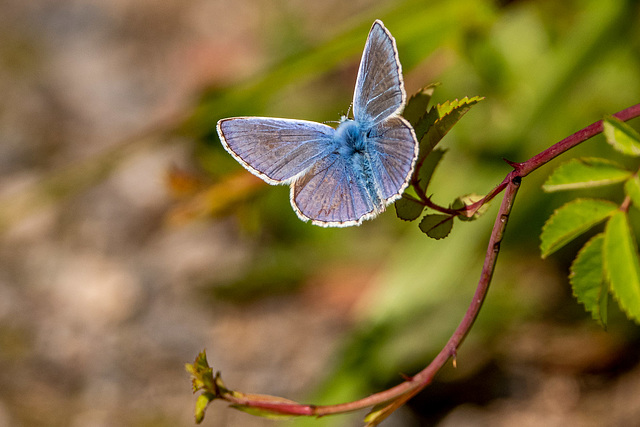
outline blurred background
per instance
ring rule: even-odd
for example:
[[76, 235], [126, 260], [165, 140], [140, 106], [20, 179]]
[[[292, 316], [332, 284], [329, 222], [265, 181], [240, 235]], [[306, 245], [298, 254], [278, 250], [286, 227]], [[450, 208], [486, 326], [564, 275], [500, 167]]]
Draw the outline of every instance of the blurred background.
[[[437, 81], [436, 102], [480, 94], [487, 99], [473, 108], [441, 143], [449, 150], [432, 183], [435, 201], [445, 205], [461, 194], [488, 192], [510, 170], [501, 158], [520, 162], [594, 121], [640, 101], [640, 2], [630, 0], [506, 1], [475, 0], [385, 1], [133, 0], [0, 0], [0, 426], [192, 426], [194, 399], [184, 365], [206, 347], [209, 361], [230, 388], [320, 404], [353, 400], [391, 386], [425, 366], [446, 342], [472, 299], [498, 202], [479, 221], [455, 225], [451, 237], [437, 242], [420, 233], [415, 223], [402, 223], [392, 210], [354, 229], [324, 229], [300, 222], [288, 203], [288, 188], [267, 186], [245, 171], [221, 147], [214, 130], [217, 119], [235, 115], [262, 115], [324, 121], [338, 120], [349, 109], [360, 55], [373, 19], [382, 19], [397, 41], [408, 94]], [[623, 199], [618, 188], [570, 194], [543, 195], [540, 185], [558, 161], [526, 177], [512, 214], [488, 300], [458, 356], [458, 368], [445, 367], [430, 387], [390, 418], [384, 426], [631, 426], [640, 424], [640, 329], [611, 306], [607, 332], [596, 324], [573, 297], [566, 278], [570, 262], [584, 239], [541, 261], [537, 244], [541, 226], [553, 210], [575, 195]], [[218, 401], [209, 408], [203, 426], [271, 426], [280, 424], [234, 411]], [[353, 415], [283, 422], [289, 426], [358, 426], [365, 411]], [[600, 135], [559, 160], [579, 155], [602, 156], [619, 160]]]

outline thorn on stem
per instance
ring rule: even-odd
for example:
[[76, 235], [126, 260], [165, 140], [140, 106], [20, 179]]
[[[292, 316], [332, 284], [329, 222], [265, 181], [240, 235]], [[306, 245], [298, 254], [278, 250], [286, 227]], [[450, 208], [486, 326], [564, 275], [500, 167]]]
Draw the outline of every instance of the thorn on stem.
[[514, 162], [511, 161], [507, 159], [503, 158], [503, 159], [505, 162], [516, 170], [517, 170], [521, 167], [522, 163]]
[[413, 380], [413, 376], [410, 376], [403, 373], [400, 373], [400, 376], [406, 381], [411, 381]]
[[454, 368], [457, 368], [457, 350], [456, 348], [452, 348], [450, 352], [450, 354], [452, 358], [452, 364]]

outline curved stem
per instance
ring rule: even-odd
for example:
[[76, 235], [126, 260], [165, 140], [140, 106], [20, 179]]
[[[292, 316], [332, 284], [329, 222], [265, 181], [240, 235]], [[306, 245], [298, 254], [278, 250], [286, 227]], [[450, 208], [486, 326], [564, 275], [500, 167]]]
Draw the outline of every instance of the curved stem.
[[[387, 401], [394, 397], [410, 392], [410, 396], [404, 396], [407, 400], [426, 386], [431, 383], [435, 375], [452, 356], [455, 360], [458, 349], [474, 323], [486, 296], [493, 273], [507, 221], [512, 208], [515, 197], [520, 186], [520, 178], [513, 171], [509, 176], [509, 182], [506, 186], [506, 191], [491, 234], [485, 259], [478, 285], [472, 301], [462, 320], [444, 347], [426, 368], [405, 382], [385, 391], [370, 396], [364, 399], [347, 404], [335, 405], [351, 410]], [[321, 415], [333, 413], [329, 407], [316, 407], [316, 414]]]
[[[507, 161], [514, 169], [519, 177], [524, 177], [563, 153], [596, 135], [603, 131], [603, 121], [599, 120], [569, 136], [522, 163], [516, 163]], [[477, 202], [469, 205], [465, 208], [469, 216], [476, 212], [481, 206], [491, 200], [505, 188], [508, 181], [508, 176], [486, 196]], [[613, 114], [613, 116], [623, 121], [627, 121], [640, 116], [640, 103], [632, 106]]]
[[[460, 323], [444, 347], [427, 367], [414, 376], [391, 388], [356, 401], [334, 405], [318, 406], [252, 398], [252, 395], [237, 394], [224, 396], [225, 400], [238, 405], [254, 407], [282, 414], [320, 416], [348, 412], [392, 401], [397, 405], [404, 403], [432, 382], [435, 375], [451, 357], [455, 358], [459, 347], [470, 330], [477, 317], [487, 294], [496, 263], [507, 222], [522, 178], [559, 155], [603, 131], [603, 121], [598, 121], [562, 140], [526, 161], [521, 163], [507, 162], [514, 168], [505, 179], [481, 200], [466, 207], [467, 212], [473, 213], [483, 204], [487, 202], [504, 190], [505, 193], [492, 230], [480, 278], [472, 302]], [[640, 116], [640, 103], [614, 114], [614, 116], [624, 121]]]
[[277, 402], [268, 402], [241, 397], [231, 398], [226, 399], [237, 404], [267, 409], [274, 412], [290, 414], [320, 416], [348, 412], [368, 407], [394, 399], [402, 396], [403, 401], [407, 400], [431, 383], [435, 375], [451, 357], [455, 358], [459, 347], [471, 328], [485, 299], [493, 273], [507, 221], [512, 208], [515, 197], [520, 186], [521, 179], [514, 170], [508, 175], [509, 181], [506, 187], [505, 194], [492, 231], [483, 267], [477, 288], [470, 306], [457, 328], [445, 346], [426, 368], [408, 380], [391, 388], [356, 401], [334, 405], [319, 406]]
[[[573, 134], [557, 143], [526, 161], [518, 164], [513, 164], [519, 175], [524, 177], [546, 163], [563, 153], [596, 135], [603, 131], [603, 121], [600, 120]], [[640, 116], [640, 104], [636, 104], [617, 113], [613, 114], [613, 116], [623, 121], [626, 121]]]
[[424, 205], [429, 208], [436, 211], [441, 213], [453, 215], [457, 215], [460, 211], [456, 209], [452, 209], [441, 206], [433, 202], [430, 197], [428, 197], [423, 200]]

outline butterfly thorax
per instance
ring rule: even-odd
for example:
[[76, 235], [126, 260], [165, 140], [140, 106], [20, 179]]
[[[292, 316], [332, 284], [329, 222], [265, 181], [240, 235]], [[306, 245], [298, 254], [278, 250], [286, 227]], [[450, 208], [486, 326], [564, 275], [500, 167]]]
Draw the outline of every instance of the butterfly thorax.
[[358, 122], [348, 119], [343, 119], [336, 130], [334, 139], [336, 152], [345, 159], [350, 168], [360, 179], [360, 185], [359, 190], [368, 194], [368, 197], [371, 201], [373, 210], [378, 211], [385, 207], [378, 192], [372, 170], [370, 156], [367, 150], [368, 139], [372, 133], [370, 129], [364, 129]]
[[337, 151], [344, 157], [351, 157], [355, 155], [363, 155], [366, 147], [366, 135], [355, 120], [348, 119], [343, 119], [336, 130], [335, 140]]

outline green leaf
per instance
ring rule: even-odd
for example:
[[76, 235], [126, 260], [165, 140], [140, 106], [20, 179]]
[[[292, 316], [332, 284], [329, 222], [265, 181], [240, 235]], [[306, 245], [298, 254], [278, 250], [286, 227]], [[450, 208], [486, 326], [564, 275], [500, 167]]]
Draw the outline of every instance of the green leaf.
[[214, 380], [212, 368], [209, 365], [206, 356], [205, 350], [204, 350], [198, 354], [193, 364], [185, 364], [185, 368], [191, 376], [192, 380], [193, 391], [194, 393], [200, 390], [215, 391], [216, 387]]
[[420, 142], [426, 133], [435, 123], [440, 117], [438, 111], [436, 107], [433, 107], [430, 109], [417, 119], [416, 123], [417, 124], [413, 125], [417, 140]]
[[383, 402], [374, 406], [370, 411], [364, 418], [364, 421], [368, 423], [369, 426], [371, 422], [377, 422], [378, 418], [384, 415], [386, 411], [389, 406], [389, 402]]
[[606, 329], [608, 318], [608, 310], [609, 292], [605, 281], [605, 286], [603, 286], [602, 291], [600, 295], [600, 305], [599, 309], [600, 317], [602, 320], [601, 325]]
[[430, 237], [437, 240], [447, 237], [451, 230], [453, 225], [453, 221], [454, 217], [450, 215], [436, 214], [430, 214], [425, 216], [419, 224], [419, 228]]
[[617, 209], [617, 205], [611, 202], [603, 200], [587, 199], [577, 199], [566, 204], [556, 210], [546, 222], [542, 229], [541, 238], [541, 255], [543, 259], [608, 217], [614, 213]]
[[595, 158], [580, 158], [578, 159], [573, 159], [563, 164], [556, 169], [547, 180], [543, 186], [543, 189], [548, 192], [564, 190], [585, 188], [608, 185], [623, 181], [629, 178], [633, 174], [616, 163], [605, 159]]
[[403, 115], [411, 124], [415, 129], [415, 127], [419, 120], [428, 110], [428, 105], [431, 99], [435, 89], [440, 83], [435, 83], [425, 87], [410, 97], [404, 110]]
[[426, 195], [426, 191], [435, 170], [445, 154], [446, 150], [436, 149], [429, 153], [417, 166], [419, 168], [416, 173], [417, 175], [418, 186], [424, 195]]
[[607, 318], [606, 303], [608, 299], [608, 288], [606, 285], [603, 263], [603, 253], [604, 234], [600, 233], [588, 241], [579, 252], [571, 266], [569, 279], [572, 286], [574, 296], [585, 306], [585, 309], [591, 313], [593, 318], [598, 321], [601, 325], [606, 326]]
[[467, 113], [472, 106], [485, 98], [476, 96], [471, 98], [465, 97], [460, 100], [448, 101], [433, 108], [437, 109], [439, 119], [433, 125], [429, 127], [425, 135], [420, 140], [420, 152], [424, 155], [428, 154], [436, 145], [441, 140], [463, 115]]
[[467, 112], [471, 106], [483, 100], [485, 98], [483, 97], [476, 96], [471, 98], [465, 97], [460, 100], [456, 99], [452, 101], [446, 101], [442, 104], [438, 104], [437, 107], [439, 114], [440, 118], [442, 118], [456, 112], [458, 119]]
[[374, 406], [369, 413], [365, 416], [364, 421], [367, 423], [365, 427], [374, 427], [379, 425], [383, 421], [387, 418], [395, 411], [407, 402], [408, 398], [414, 394], [408, 393], [388, 402], [384, 402]]
[[624, 187], [626, 195], [631, 199], [631, 201], [636, 208], [640, 209], [640, 179], [638, 176], [634, 176], [626, 182]]
[[638, 132], [622, 121], [612, 116], [608, 116], [603, 120], [604, 134], [607, 141], [610, 144], [617, 150], [625, 154], [632, 156], [640, 156], [640, 136]]
[[604, 266], [610, 285], [613, 294], [622, 309], [630, 319], [633, 319], [636, 323], [640, 323], [640, 262], [638, 258], [637, 246], [625, 212], [617, 211], [609, 220], [605, 229], [604, 246]]
[[418, 218], [422, 213], [425, 207], [423, 203], [404, 193], [401, 198], [395, 202], [395, 206], [397, 217], [405, 221], [412, 221]]
[[195, 420], [197, 424], [200, 424], [203, 420], [205, 416], [207, 405], [217, 397], [211, 393], [204, 393], [197, 397], [195, 408]]

